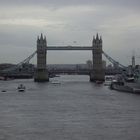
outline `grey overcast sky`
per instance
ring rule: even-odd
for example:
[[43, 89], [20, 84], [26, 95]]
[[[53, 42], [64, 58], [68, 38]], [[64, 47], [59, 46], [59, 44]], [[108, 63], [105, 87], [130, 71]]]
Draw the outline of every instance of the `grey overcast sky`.
[[[47, 38], [48, 45], [91, 45], [93, 36], [98, 32], [102, 36], [103, 40], [103, 50], [112, 57], [123, 64], [127, 65], [131, 63], [131, 57], [134, 51], [136, 56], [140, 56], [140, 0], [0, 0], [0, 63], [17, 63], [21, 61], [28, 56], [34, 51], [36, 50], [36, 42], [37, 36], [43, 33]], [[87, 59], [91, 59], [91, 52], [85, 51], [74, 51], [70, 52], [66, 51], [60, 52], [58, 51], [54, 52], [48, 51], [47, 62], [49, 63], [56, 64], [61, 63], [59, 64], [69, 63], [67, 64], [85, 63]], [[136, 58], [137, 64], [140, 64], [140, 58]], [[36, 59], [33, 59], [32, 63], [36, 63]]]

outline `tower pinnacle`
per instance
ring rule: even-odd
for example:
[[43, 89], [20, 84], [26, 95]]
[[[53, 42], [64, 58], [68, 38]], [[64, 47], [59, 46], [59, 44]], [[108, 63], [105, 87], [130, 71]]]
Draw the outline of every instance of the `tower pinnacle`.
[[41, 40], [43, 40], [43, 34], [41, 33], [40, 41]]
[[96, 36], [96, 40], [99, 40], [99, 37], [97, 32]]

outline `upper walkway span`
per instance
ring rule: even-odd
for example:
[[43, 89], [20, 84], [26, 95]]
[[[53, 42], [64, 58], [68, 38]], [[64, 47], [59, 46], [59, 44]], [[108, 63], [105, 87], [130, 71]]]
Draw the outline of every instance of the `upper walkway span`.
[[46, 50], [93, 50], [93, 47], [89, 46], [47, 46]]

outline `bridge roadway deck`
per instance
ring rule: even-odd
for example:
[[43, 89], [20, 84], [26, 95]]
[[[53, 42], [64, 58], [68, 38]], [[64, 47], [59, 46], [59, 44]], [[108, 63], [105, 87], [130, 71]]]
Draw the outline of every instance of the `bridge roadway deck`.
[[91, 50], [94, 48], [90, 46], [47, 46], [47, 48], [45, 49], [50, 50]]

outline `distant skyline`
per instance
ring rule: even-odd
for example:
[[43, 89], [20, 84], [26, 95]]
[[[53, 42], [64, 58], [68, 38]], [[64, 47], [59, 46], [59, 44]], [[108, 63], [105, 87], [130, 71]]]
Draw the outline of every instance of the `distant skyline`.
[[[140, 36], [140, 1], [138, 0], [96, 0], [70, 0], [72, 1], [64, 0], [23, 0], [0, 0], [0, 56], [0, 63], [17, 63], [21, 61], [27, 57], [36, 50], [36, 44], [37, 36], [42, 33], [47, 37], [47, 41], [48, 45], [86, 45], [90, 46], [92, 43], [93, 35], [96, 35], [97, 32], [102, 36], [103, 40], [103, 50], [112, 57], [123, 64], [127, 65], [131, 63], [132, 53], [139, 57], [138, 59], [136, 56], [136, 64], [140, 64], [140, 44], [139, 40]], [[47, 62], [49, 64], [70, 64], [85, 63], [89, 59], [91, 59], [91, 51], [56, 51], [54, 52], [48, 51]], [[31, 62], [36, 63], [35, 57]]]

